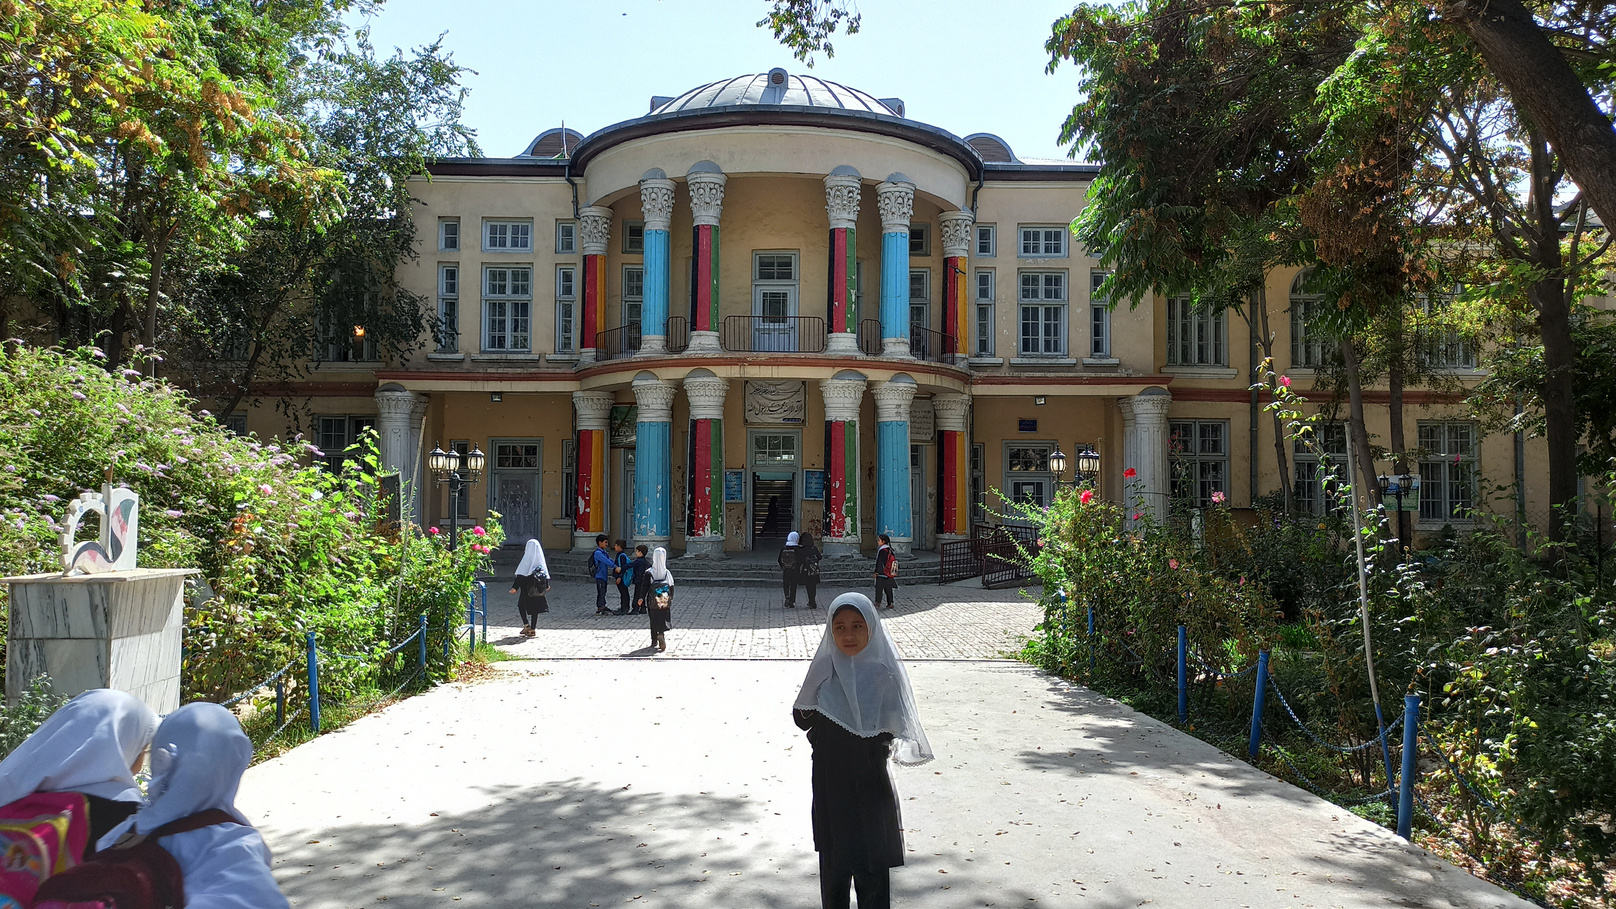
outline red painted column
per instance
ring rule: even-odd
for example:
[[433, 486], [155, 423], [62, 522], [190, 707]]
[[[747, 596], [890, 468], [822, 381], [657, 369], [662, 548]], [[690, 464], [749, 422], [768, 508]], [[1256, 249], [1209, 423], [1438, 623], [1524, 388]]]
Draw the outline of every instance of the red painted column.
[[609, 435], [609, 418], [615, 396], [606, 392], [575, 392], [573, 396], [576, 418], [575, 454], [576, 496], [574, 507], [574, 551], [586, 551], [594, 548], [596, 535], [604, 531], [606, 523], [605, 495], [607, 482], [606, 457]]
[[690, 306], [690, 351], [700, 353], [718, 353], [722, 349], [719, 342], [720, 320], [720, 223], [727, 177], [712, 161], [699, 161], [687, 172], [687, 187], [691, 206], [693, 233]]
[[612, 214], [611, 208], [591, 205], [580, 212], [580, 236], [583, 255], [582, 298], [582, 311], [580, 319], [580, 360], [585, 363], [597, 360], [598, 334], [605, 326], [605, 280], [606, 258]]
[[841, 165], [825, 177], [827, 212], [830, 224], [827, 293], [827, 352], [854, 356], [858, 351], [857, 336], [860, 318], [857, 295], [857, 246], [856, 225], [863, 186], [862, 179], [855, 169]]
[[969, 258], [974, 219], [969, 211], [943, 212], [939, 217], [940, 231], [944, 255], [945, 282], [943, 332], [952, 338], [951, 350], [946, 351], [964, 359], [970, 352], [970, 291]]
[[690, 407], [690, 429], [687, 450], [687, 497], [685, 518], [686, 554], [723, 557], [725, 539], [723, 481], [725, 464], [724, 449], [724, 409], [727, 396], [728, 380], [714, 375], [706, 370], [695, 370], [682, 381]]
[[825, 511], [823, 523], [824, 549], [827, 555], [854, 555], [858, 553], [862, 534], [860, 498], [859, 416], [866, 384], [865, 378], [857, 373], [846, 372], [820, 382], [825, 409]]
[[938, 487], [942, 527], [940, 533], [942, 539], [963, 539], [969, 536], [972, 505], [969, 489], [970, 467], [970, 398], [968, 394], [937, 394], [932, 400], [940, 438]]

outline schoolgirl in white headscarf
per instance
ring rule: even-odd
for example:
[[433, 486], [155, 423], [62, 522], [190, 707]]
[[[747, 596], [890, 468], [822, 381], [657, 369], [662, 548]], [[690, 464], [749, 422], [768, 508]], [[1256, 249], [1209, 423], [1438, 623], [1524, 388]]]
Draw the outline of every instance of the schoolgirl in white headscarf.
[[271, 853], [263, 839], [234, 805], [241, 777], [252, 761], [252, 745], [233, 714], [221, 705], [199, 702], [182, 706], [164, 719], [153, 736], [150, 803], [99, 840], [100, 849], [112, 847], [127, 833], [148, 834], [169, 823], [211, 809], [220, 809], [236, 820], [162, 837], [157, 841], [178, 863], [183, 875], [186, 909], [286, 909], [289, 905], [270, 872]]
[[0, 764], [0, 805], [6, 805], [37, 792], [76, 792], [88, 796], [92, 853], [95, 838], [130, 814], [144, 799], [134, 775], [157, 726], [157, 715], [142, 701], [126, 692], [110, 689], [92, 689], [75, 696], [51, 715], [44, 723]]
[[511, 592], [518, 594], [518, 610], [524, 624], [521, 634], [527, 638], [534, 635], [538, 615], [548, 611], [546, 592], [549, 585], [549, 573], [542, 547], [537, 539], [529, 539], [526, 544], [523, 557], [518, 565]]
[[667, 550], [658, 546], [652, 553], [650, 567], [646, 573], [645, 605], [648, 613], [652, 643], [659, 651], [666, 651], [666, 631], [671, 629], [671, 600], [674, 578], [667, 566]]
[[819, 855], [822, 906], [832, 909], [849, 906], [849, 888], [857, 889], [859, 909], [886, 909], [890, 902], [890, 868], [905, 864], [899, 803], [888, 770], [888, 759], [904, 765], [924, 764], [934, 758], [918, 715], [908, 676], [890, 637], [868, 597], [848, 592], [831, 603], [826, 631], [794, 705], [793, 720], [806, 731], [813, 750], [812, 815], [815, 848]]

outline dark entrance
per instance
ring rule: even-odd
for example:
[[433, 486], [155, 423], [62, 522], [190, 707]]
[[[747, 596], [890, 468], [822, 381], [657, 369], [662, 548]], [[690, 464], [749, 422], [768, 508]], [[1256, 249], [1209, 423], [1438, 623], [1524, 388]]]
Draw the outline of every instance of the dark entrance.
[[753, 519], [752, 535], [754, 540], [773, 539], [783, 539], [795, 526], [795, 473], [754, 473], [752, 486], [753, 504]]

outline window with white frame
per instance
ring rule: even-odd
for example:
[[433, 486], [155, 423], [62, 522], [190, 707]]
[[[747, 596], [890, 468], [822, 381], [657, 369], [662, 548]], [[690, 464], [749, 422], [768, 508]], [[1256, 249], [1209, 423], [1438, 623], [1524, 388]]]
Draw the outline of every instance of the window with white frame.
[[[639, 265], [624, 266], [622, 276], [622, 325], [640, 327], [643, 313], [644, 277], [644, 267]], [[631, 328], [629, 334], [633, 335], [635, 329]]]
[[1203, 306], [1196, 305], [1190, 297], [1178, 297], [1167, 300], [1167, 361], [1169, 365], [1188, 366], [1227, 366], [1226, 315], [1223, 311], [1214, 312]]
[[437, 343], [437, 353], [456, 353], [459, 349], [459, 295], [458, 288], [459, 268], [458, 264], [441, 264], [439, 272], [439, 289], [435, 335]]
[[244, 437], [248, 435], [248, 415], [244, 412], [237, 412], [226, 416], [222, 422], [223, 427], [230, 433], [239, 437]]
[[1420, 456], [1420, 488], [1419, 521], [1432, 523], [1465, 522], [1471, 520], [1469, 512], [1475, 507], [1477, 492], [1477, 443], [1476, 424], [1469, 422], [1422, 422], [1417, 427]]
[[1066, 226], [1028, 226], [1024, 225], [1019, 227], [1019, 249], [1021, 258], [1063, 258], [1067, 256], [1067, 230]]
[[992, 357], [994, 348], [994, 313], [996, 272], [992, 269], [978, 269], [975, 273], [974, 321], [975, 339], [972, 349], [975, 357]]
[[1228, 494], [1229, 457], [1228, 452], [1228, 422], [1220, 420], [1174, 420], [1169, 423], [1170, 494], [1173, 500], [1195, 507], [1207, 507], [1213, 504], [1214, 493]]
[[1446, 317], [1457, 293], [1419, 296], [1417, 301], [1421, 312], [1420, 344], [1422, 357], [1429, 368], [1441, 370], [1474, 369], [1477, 364], [1473, 348], [1460, 331], [1448, 325]]
[[929, 257], [931, 253], [931, 232], [929, 224], [921, 223], [910, 224], [909, 231], [909, 254], [914, 257]]
[[576, 270], [574, 266], [557, 266], [556, 273], [556, 321], [555, 352], [560, 355], [570, 355], [576, 353], [576, 323], [577, 311]]
[[1322, 515], [1334, 509], [1332, 495], [1336, 486], [1346, 481], [1347, 433], [1345, 424], [1339, 423], [1316, 423], [1307, 442], [1297, 439], [1293, 444], [1294, 479], [1292, 495], [1299, 512]]
[[931, 269], [910, 269], [909, 274], [909, 298], [911, 302], [929, 302], [931, 294]]
[[1018, 442], [1005, 445], [1005, 482], [1003, 487], [1012, 503], [1023, 504], [1041, 508], [1046, 507], [1053, 502], [1055, 477], [1050, 470], [1049, 457], [1054, 446], [1049, 443], [1026, 443]]
[[562, 255], [575, 254], [577, 250], [576, 235], [576, 222], [568, 220], [555, 221], [555, 253]]
[[531, 350], [530, 323], [532, 291], [530, 267], [491, 267], [484, 268], [483, 307], [483, 349], [488, 351], [525, 353]]
[[1062, 271], [1025, 271], [1018, 274], [1019, 338], [1019, 355], [1025, 357], [1065, 357], [1066, 351], [1067, 272]]
[[1323, 295], [1305, 292], [1304, 285], [1309, 273], [1301, 272], [1292, 282], [1289, 298], [1289, 305], [1291, 336], [1291, 361], [1293, 368], [1319, 368], [1325, 366], [1335, 345], [1318, 329], [1314, 327], [1323, 306]]
[[528, 221], [489, 220], [484, 222], [484, 250], [492, 252], [532, 252], [532, 222]]
[[1106, 299], [1100, 292], [1101, 285], [1111, 274], [1103, 271], [1091, 271], [1090, 306], [1090, 333], [1089, 356], [1096, 359], [1106, 359], [1111, 357], [1111, 313]]
[[344, 415], [340, 416], [318, 416], [315, 422], [315, 443], [321, 452], [320, 460], [329, 470], [340, 471], [345, 460], [355, 453], [348, 450], [357, 443], [364, 430], [375, 425], [375, 417], [366, 415], [354, 416]]
[[460, 251], [460, 222], [458, 218], [440, 218], [438, 222], [439, 251]]
[[626, 254], [644, 254], [645, 233], [644, 222], [640, 220], [630, 220], [624, 222], [623, 243], [622, 251]]
[[566, 518], [574, 518], [576, 513], [576, 468], [575, 439], [568, 438], [562, 441], [562, 490], [561, 515]]
[[985, 258], [996, 256], [996, 226], [991, 224], [978, 224], [975, 228], [975, 256]]

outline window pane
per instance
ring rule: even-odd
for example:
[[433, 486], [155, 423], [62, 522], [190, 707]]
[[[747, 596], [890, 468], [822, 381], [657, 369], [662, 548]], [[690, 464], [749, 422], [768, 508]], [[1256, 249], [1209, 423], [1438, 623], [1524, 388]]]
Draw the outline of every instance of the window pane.
[[624, 268], [624, 280], [622, 294], [626, 301], [627, 298], [643, 298], [643, 287], [644, 271], [642, 267]]
[[977, 301], [991, 301], [994, 296], [994, 273], [990, 271], [977, 271], [976, 276], [977, 287], [976, 296]]
[[510, 269], [510, 293], [514, 296], [531, 296], [531, 270], [526, 268]]
[[994, 231], [992, 227], [981, 226], [977, 227], [977, 256], [994, 256]]
[[912, 270], [909, 274], [909, 296], [911, 300], [929, 300], [929, 272], [922, 270]]

